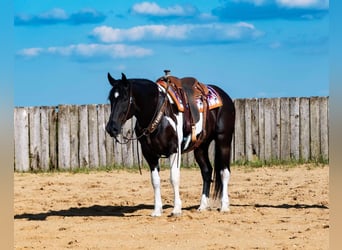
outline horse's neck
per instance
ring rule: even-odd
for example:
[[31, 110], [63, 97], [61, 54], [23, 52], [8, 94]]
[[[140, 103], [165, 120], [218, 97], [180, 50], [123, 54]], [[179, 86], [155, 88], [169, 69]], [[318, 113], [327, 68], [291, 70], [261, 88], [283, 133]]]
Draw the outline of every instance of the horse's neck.
[[148, 85], [144, 86], [139, 84], [134, 84], [132, 85], [133, 89], [133, 94], [136, 106], [136, 109], [134, 115], [136, 118], [140, 126], [144, 128], [148, 126], [151, 121], [152, 120], [157, 108], [158, 104], [158, 90], [157, 86], [152, 85]]

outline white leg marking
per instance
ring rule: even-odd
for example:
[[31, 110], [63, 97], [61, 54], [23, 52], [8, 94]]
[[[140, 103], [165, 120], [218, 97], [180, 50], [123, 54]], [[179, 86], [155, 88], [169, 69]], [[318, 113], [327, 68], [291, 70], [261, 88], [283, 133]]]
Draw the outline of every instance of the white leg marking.
[[230, 175], [230, 171], [229, 173], [228, 169], [223, 169], [225, 170], [221, 170], [220, 175], [221, 173], [221, 178], [223, 186], [222, 192], [221, 203], [221, 212], [228, 212], [229, 210], [229, 205], [228, 188], [229, 181]]
[[179, 215], [181, 214], [182, 204], [180, 197], [179, 189], [180, 183], [180, 154], [176, 153], [170, 156], [170, 162], [171, 166], [170, 173], [170, 180], [173, 188], [174, 194], [174, 208], [172, 212], [172, 215]]
[[209, 203], [209, 198], [204, 194], [202, 194], [199, 209], [198, 207], [198, 211], [204, 211], [209, 209], [210, 208]]
[[[176, 116], [177, 122], [177, 123], [173, 125], [178, 136], [178, 148], [177, 153], [172, 154], [170, 157], [170, 180], [173, 188], [174, 194], [174, 208], [172, 212], [172, 215], [179, 215], [181, 214], [182, 204], [180, 197], [179, 191], [180, 181], [180, 173], [181, 151], [181, 143], [183, 136], [183, 115], [184, 114], [180, 113]], [[171, 121], [170, 124], [172, 125]]]
[[157, 169], [154, 169], [151, 173], [151, 179], [154, 191], [154, 210], [151, 215], [152, 216], [161, 216], [162, 212], [162, 203], [161, 199], [160, 182], [160, 178], [159, 173]]

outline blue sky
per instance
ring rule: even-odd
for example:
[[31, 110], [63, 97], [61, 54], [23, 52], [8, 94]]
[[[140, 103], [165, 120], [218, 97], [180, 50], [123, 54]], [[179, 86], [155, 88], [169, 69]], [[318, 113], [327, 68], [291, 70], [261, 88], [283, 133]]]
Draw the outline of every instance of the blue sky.
[[228, 0], [166, 1], [100, 0], [96, 1], [44, 0], [14, 0], [14, 106], [36, 106], [66, 104], [90, 104], [107, 103], [108, 92], [110, 88], [106, 76], [107, 72], [118, 78], [123, 71], [128, 78], [146, 78], [154, 80], [163, 74], [163, 69], [171, 69], [172, 74], [179, 77], [193, 76], [205, 83], [212, 83], [220, 86], [234, 98], [313, 96], [329, 96], [329, 0]]

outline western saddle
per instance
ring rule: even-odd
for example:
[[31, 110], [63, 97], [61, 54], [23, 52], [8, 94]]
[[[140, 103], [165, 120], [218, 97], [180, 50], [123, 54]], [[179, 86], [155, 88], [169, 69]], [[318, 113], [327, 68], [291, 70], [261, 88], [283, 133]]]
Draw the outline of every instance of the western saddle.
[[[159, 78], [156, 82], [160, 85], [165, 89], [168, 89], [168, 92], [172, 97], [178, 107], [179, 111], [183, 112], [184, 116], [184, 121], [183, 128], [184, 134], [191, 134], [191, 140], [195, 143], [194, 148], [201, 142], [201, 138], [205, 137], [205, 126], [207, 117], [207, 113], [209, 109], [207, 100], [207, 96], [209, 92], [208, 87], [204, 84], [199, 82], [196, 78], [190, 77], [178, 78], [170, 75], [170, 70], [164, 70], [165, 76]], [[196, 136], [196, 132], [195, 127], [196, 123], [200, 121], [200, 113], [203, 112], [203, 117], [202, 132], [198, 139]], [[201, 107], [197, 104], [200, 103]]]

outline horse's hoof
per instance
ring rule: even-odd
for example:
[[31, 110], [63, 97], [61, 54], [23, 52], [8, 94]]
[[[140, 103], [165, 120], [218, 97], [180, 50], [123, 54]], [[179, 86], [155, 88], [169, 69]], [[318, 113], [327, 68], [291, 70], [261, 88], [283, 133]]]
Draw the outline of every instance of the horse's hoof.
[[162, 215], [162, 211], [153, 211], [151, 215], [153, 217], [160, 217]]
[[220, 210], [221, 214], [222, 213], [230, 212], [230, 211], [229, 207], [222, 207]]
[[196, 210], [199, 212], [207, 211], [210, 209], [207, 207], [201, 207], [201, 206]]
[[168, 216], [171, 217], [180, 217], [181, 216], [181, 212], [173, 212]]

